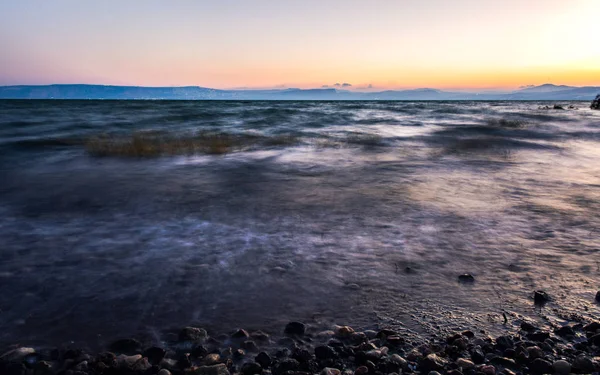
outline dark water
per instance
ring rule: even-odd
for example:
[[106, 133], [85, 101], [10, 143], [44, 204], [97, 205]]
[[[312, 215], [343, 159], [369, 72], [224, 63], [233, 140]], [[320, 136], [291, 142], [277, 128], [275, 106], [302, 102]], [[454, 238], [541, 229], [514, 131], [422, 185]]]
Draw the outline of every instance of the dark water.
[[[501, 313], [506, 312], [511, 323], [520, 315], [557, 324], [600, 314], [600, 307], [592, 301], [600, 283], [600, 112], [588, 110], [588, 103], [572, 102], [579, 110], [551, 111], [537, 109], [549, 103], [518, 102], [210, 102], [0, 101], [0, 343], [101, 345], [115, 337], [142, 335], [158, 340], [167, 329], [195, 323], [217, 333], [240, 327], [277, 332], [292, 318], [318, 325], [348, 324], [360, 327], [393, 326], [419, 333], [431, 333], [438, 330], [479, 327], [492, 332], [506, 330]], [[183, 138], [210, 131], [238, 136], [291, 137], [290, 144], [256, 145], [220, 155], [195, 154], [154, 157], [94, 156], [86, 150], [87, 140], [100, 134], [123, 138], [147, 130]], [[534, 308], [531, 296], [535, 289], [545, 289], [554, 300], [542, 309]], [[456, 277], [466, 271], [477, 278], [472, 285], [459, 284]]]

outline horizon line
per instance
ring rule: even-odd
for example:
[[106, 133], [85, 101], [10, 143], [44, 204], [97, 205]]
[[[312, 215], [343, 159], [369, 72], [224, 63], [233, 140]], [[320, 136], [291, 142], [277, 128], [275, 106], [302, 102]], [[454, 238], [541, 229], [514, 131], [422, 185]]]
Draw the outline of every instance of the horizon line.
[[517, 91], [535, 87], [550, 86], [570, 88], [595, 88], [600, 86], [588, 85], [578, 86], [550, 83], [550, 82], [537, 85], [523, 85], [512, 89], [499, 87], [479, 88], [441, 88], [420, 86], [410, 87], [385, 88], [373, 87], [341, 87], [333, 86], [309, 87], [305, 88], [292, 86], [286, 87], [279, 86], [273, 87], [245, 87], [223, 88], [217, 88], [199, 85], [174, 85], [150, 86], [130, 84], [79, 83], [59, 83], [37, 84], [12, 84], [0, 85], [1, 88], [14, 87], [37, 87], [60, 86], [88, 86], [111, 87], [131, 87], [152, 89], [169, 88], [197, 88], [221, 91], [265, 91], [308, 90], [335, 90], [347, 92], [375, 93], [389, 91], [403, 91], [426, 90], [448, 91], [455, 90], [462, 92], [468, 92], [468, 90], [474, 90], [471, 92], [508, 91]]

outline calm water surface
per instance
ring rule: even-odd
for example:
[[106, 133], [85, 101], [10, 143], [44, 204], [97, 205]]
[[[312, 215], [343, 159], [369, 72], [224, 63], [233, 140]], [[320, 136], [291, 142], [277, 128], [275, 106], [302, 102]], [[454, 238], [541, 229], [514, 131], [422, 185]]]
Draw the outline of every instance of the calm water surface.
[[[335, 323], [367, 328], [390, 326], [417, 333], [477, 327], [493, 332], [507, 330], [520, 315], [556, 323], [600, 314], [594, 295], [600, 288], [600, 112], [588, 110], [588, 103], [574, 102], [578, 110], [540, 110], [535, 102], [212, 102], [0, 101], [0, 344], [21, 342], [41, 345], [73, 342], [99, 346], [116, 337], [141, 334], [159, 340], [165, 330], [189, 324], [203, 325], [215, 334], [240, 327], [278, 333], [286, 322], [295, 318], [320, 327]], [[255, 146], [222, 155], [201, 154], [155, 157], [94, 156], [86, 150], [86, 140], [100, 134], [126, 138], [143, 130], [184, 138], [207, 132], [295, 139], [289, 144]], [[533, 308], [532, 291], [537, 289], [546, 290], [554, 300], [542, 309]], [[471, 272], [477, 281], [468, 285], [457, 283], [458, 274]], [[502, 311], [509, 317], [509, 326], [502, 325]]]

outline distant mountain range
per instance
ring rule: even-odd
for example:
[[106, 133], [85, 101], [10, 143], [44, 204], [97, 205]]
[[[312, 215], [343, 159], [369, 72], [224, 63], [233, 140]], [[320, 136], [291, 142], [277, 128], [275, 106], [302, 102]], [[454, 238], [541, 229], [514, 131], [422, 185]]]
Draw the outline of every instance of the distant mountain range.
[[577, 87], [548, 84], [523, 88], [512, 92], [452, 92], [426, 88], [410, 90], [391, 90], [376, 92], [360, 92], [329, 88], [317, 89], [299, 89], [295, 88], [283, 89], [261, 90], [244, 89], [236, 90], [221, 90], [195, 86], [179, 87], [160, 87], [114, 86], [78, 84], [34, 85], [15, 86], [0, 86], [0, 99], [126, 99], [149, 100], [587, 100], [592, 100], [600, 91], [600, 87]]

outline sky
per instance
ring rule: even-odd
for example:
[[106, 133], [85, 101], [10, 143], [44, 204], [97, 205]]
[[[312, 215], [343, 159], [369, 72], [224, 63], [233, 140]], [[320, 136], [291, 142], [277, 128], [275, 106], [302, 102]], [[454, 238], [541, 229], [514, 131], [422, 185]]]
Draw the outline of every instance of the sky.
[[365, 90], [430, 87], [444, 89], [509, 89], [546, 83], [600, 86], [600, 0], [254, 0], [106, 0], [98, 1], [64, 0], [0, 0], [0, 85], [74, 83], [156, 86], [197, 86], [223, 88], [319, 87], [347, 83], [346, 89]]

